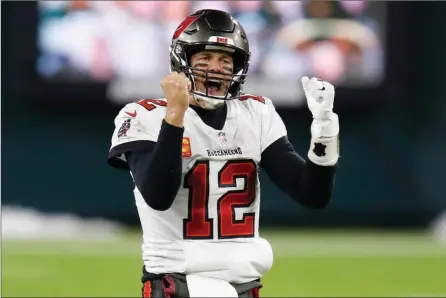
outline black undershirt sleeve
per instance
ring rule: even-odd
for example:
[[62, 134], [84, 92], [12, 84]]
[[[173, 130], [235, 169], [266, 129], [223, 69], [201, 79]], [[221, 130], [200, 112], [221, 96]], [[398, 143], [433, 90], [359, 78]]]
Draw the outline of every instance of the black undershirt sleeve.
[[184, 129], [170, 125], [163, 120], [157, 142], [151, 142], [143, 148], [126, 152], [126, 157], [128, 166], [131, 172], [135, 183], [146, 203], [152, 208], [159, 211], [164, 211], [170, 208], [175, 198], [180, 187], [182, 176], [182, 141]]
[[330, 201], [332, 194], [337, 166], [320, 166], [308, 160], [306, 161], [300, 156], [296, 152], [286, 136], [284, 136], [273, 143], [261, 154], [261, 165], [273, 182], [284, 192], [289, 196], [302, 205], [311, 209], [317, 209], [325, 207]]

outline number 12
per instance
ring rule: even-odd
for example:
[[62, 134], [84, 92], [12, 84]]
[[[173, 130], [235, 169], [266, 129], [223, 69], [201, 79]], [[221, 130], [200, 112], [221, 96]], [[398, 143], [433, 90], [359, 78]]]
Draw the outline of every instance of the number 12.
[[[255, 231], [255, 212], [243, 214], [243, 218], [238, 221], [235, 217], [235, 209], [238, 208], [251, 206], [255, 200], [256, 194], [257, 171], [256, 164], [251, 160], [231, 160], [226, 163], [218, 173], [218, 188], [236, 187], [236, 178], [242, 178], [245, 180], [244, 189], [228, 191], [217, 200], [217, 223], [218, 239], [245, 238], [249, 238], [254, 237]], [[188, 217], [183, 220], [183, 239], [214, 239], [213, 230], [214, 220], [210, 218], [208, 213], [209, 203], [209, 161], [197, 161], [191, 169], [186, 175], [184, 181], [184, 187], [189, 189], [188, 204]]]

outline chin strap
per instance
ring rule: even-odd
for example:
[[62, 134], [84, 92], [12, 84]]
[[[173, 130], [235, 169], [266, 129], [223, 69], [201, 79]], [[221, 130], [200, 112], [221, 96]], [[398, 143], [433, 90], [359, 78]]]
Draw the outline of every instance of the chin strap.
[[198, 103], [199, 106], [205, 109], [215, 109], [224, 104], [224, 100], [215, 99], [202, 96], [193, 95], [194, 100]]

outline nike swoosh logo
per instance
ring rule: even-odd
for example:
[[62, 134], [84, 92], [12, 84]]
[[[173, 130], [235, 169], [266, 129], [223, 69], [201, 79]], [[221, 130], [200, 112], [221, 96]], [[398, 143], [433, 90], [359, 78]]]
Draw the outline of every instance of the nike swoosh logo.
[[133, 113], [127, 112], [125, 112], [126, 114], [133, 118], [136, 117], [137, 113], [135, 110]]

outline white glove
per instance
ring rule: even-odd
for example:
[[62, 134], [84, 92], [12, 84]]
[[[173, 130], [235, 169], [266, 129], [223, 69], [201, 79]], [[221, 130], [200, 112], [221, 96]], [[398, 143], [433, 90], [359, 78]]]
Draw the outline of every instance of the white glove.
[[311, 127], [311, 132], [312, 138], [308, 155], [309, 159], [316, 164], [324, 166], [332, 166], [338, 161], [339, 155], [338, 137], [339, 133], [339, 124], [338, 115], [333, 112], [333, 106], [335, 93], [335, 89], [333, 85], [314, 77], [310, 80], [306, 75], [302, 80], [303, 89], [307, 100], [308, 107], [313, 116], [313, 121]]

